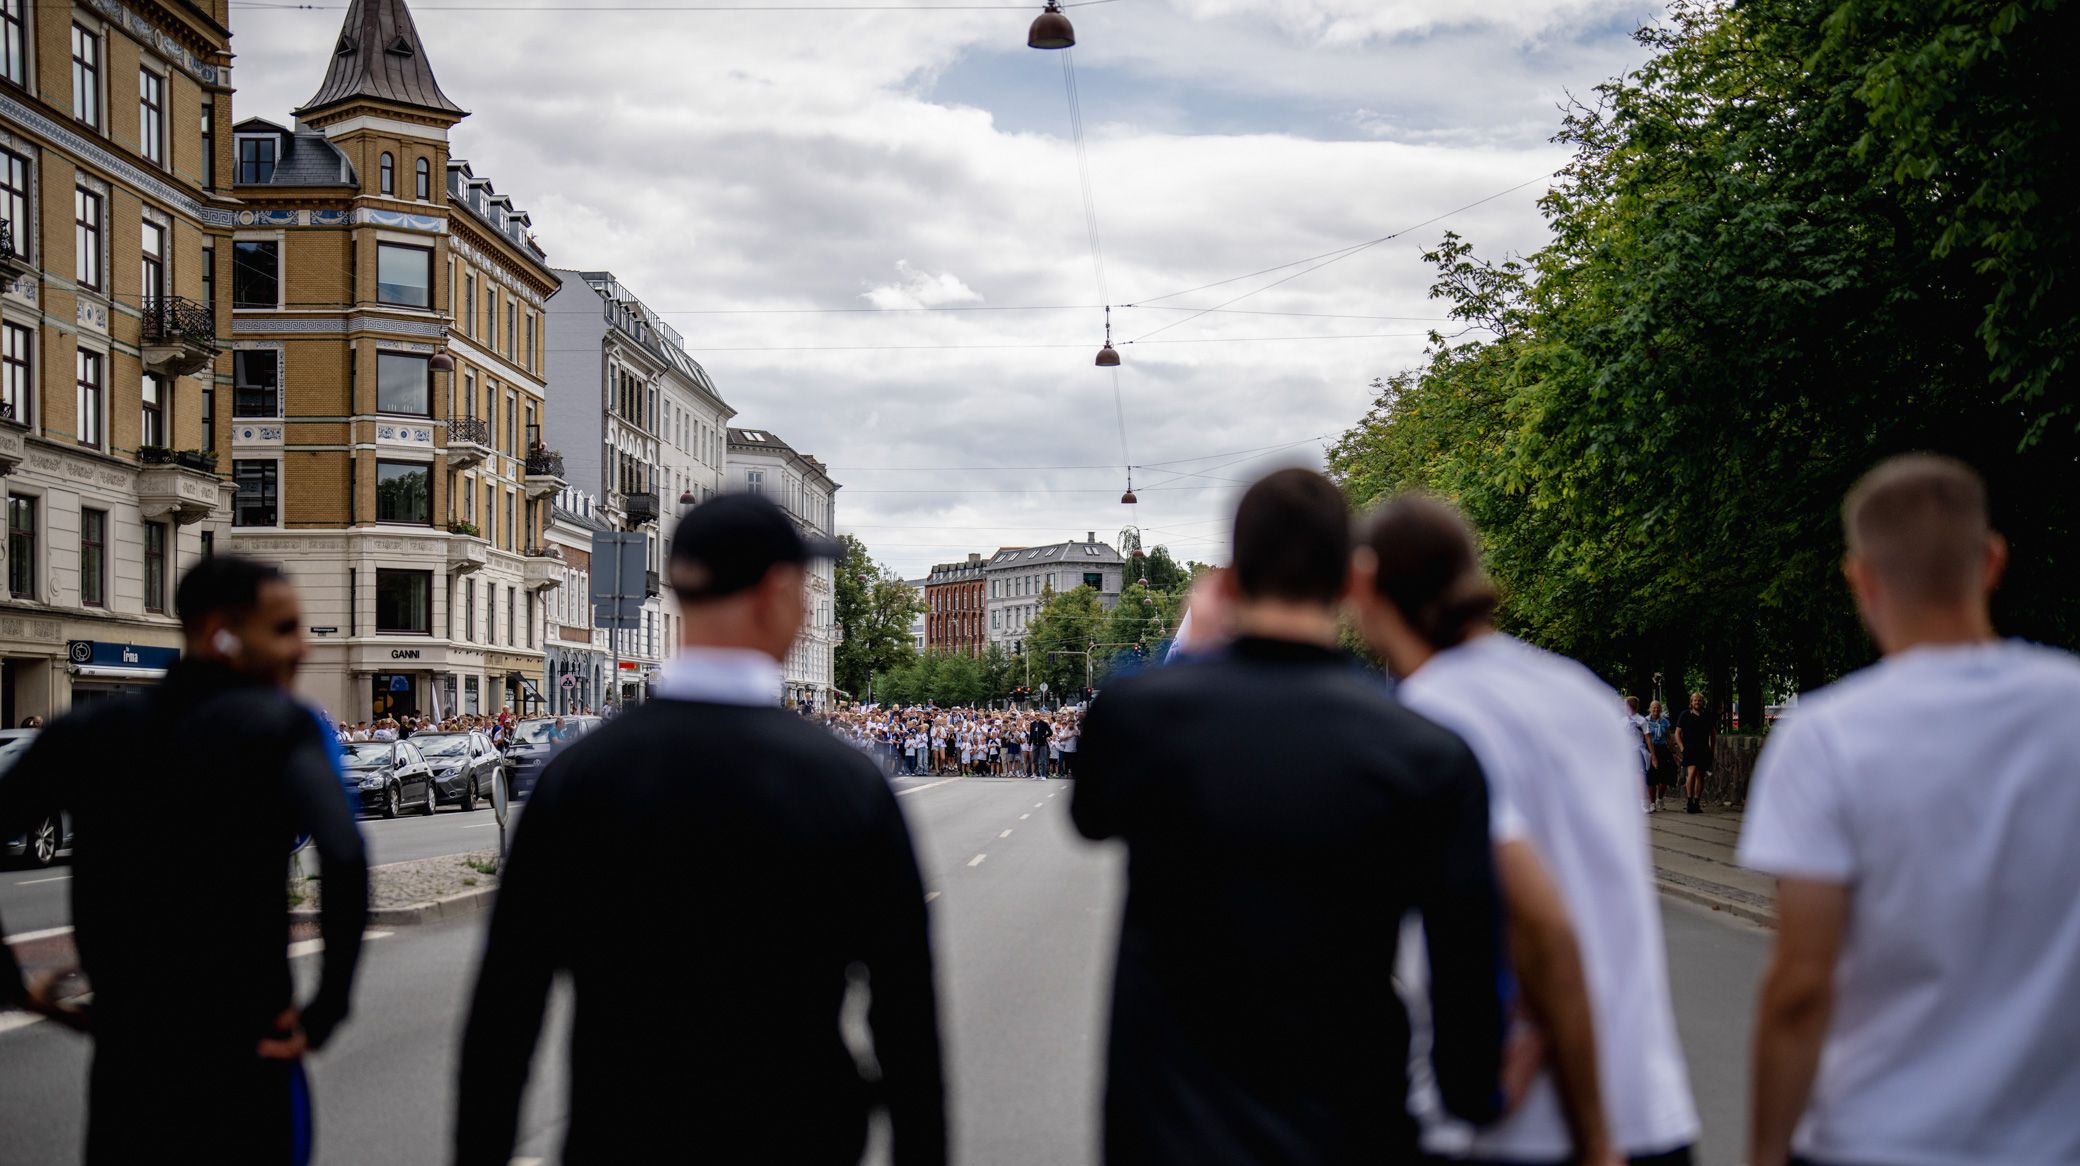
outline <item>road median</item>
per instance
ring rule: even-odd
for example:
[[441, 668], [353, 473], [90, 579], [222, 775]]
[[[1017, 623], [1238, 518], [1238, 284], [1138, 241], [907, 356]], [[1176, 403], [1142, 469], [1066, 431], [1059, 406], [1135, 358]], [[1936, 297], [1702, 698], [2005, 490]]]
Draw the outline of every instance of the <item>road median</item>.
[[[370, 926], [412, 926], [462, 917], [489, 908], [497, 888], [496, 850], [481, 851], [387, 864], [370, 868]], [[322, 880], [300, 870], [293, 874], [289, 886], [292, 924], [316, 924], [322, 905]]]

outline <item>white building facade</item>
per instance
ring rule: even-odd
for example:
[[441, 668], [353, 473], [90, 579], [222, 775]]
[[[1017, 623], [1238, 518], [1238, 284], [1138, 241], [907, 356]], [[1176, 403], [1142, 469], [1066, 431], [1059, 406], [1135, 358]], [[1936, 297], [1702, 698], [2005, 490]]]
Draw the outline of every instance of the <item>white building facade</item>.
[[[827, 538], [833, 537], [835, 496], [841, 486], [830, 478], [821, 461], [798, 452], [770, 431], [732, 427], [726, 432], [730, 490], [765, 495], [785, 510], [803, 531]], [[834, 652], [836, 644], [834, 566], [829, 560], [812, 563], [809, 581], [808, 619], [785, 663], [785, 698], [790, 707], [829, 708], [834, 697]]]
[[587, 492], [568, 487], [556, 496], [545, 532], [548, 545], [560, 554], [564, 571], [563, 586], [547, 594], [543, 635], [547, 674], [546, 689], [551, 711], [560, 715], [597, 710], [611, 691], [610, 678], [616, 669], [607, 632], [593, 627], [590, 594], [592, 536], [609, 528], [597, 515], [597, 499]]
[[1016, 653], [1022, 647], [1026, 629], [1040, 613], [1048, 598], [1085, 585], [1092, 586], [1105, 610], [1117, 605], [1124, 583], [1125, 561], [1113, 546], [1098, 541], [1091, 531], [1085, 539], [1038, 547], [998, 549], [984, 568], [988, 600], [988, 640]]

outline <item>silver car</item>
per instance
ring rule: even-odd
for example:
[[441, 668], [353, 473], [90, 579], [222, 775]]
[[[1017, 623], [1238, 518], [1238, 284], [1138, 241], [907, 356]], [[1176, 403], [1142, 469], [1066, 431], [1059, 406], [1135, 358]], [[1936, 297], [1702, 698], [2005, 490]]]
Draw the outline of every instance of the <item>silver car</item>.
[[[27, 834], [0, 842], [0, 857], [25, 858], [35, 866], [48, 867], [73, 846], [70, 814], [54, 809], [37, 820]], [[30, 745], [40, 729], [0, 729], [0, 777], [4, 777]]]

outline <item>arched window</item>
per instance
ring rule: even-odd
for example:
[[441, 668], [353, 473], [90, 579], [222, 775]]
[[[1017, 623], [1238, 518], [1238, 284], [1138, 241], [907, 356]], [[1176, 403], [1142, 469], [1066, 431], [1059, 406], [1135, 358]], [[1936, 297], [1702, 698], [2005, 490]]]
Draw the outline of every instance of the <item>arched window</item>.
[[415, 197], [421, 201], [430, 201], [430, 165], [428, 159], [421, 158], [416, 161], [416, 182]]
[[381, 154], [379, 167], [380, 179], [379, 191], [382, 195], [395, 195], [395, 168], [393, 155], [387, 151]]

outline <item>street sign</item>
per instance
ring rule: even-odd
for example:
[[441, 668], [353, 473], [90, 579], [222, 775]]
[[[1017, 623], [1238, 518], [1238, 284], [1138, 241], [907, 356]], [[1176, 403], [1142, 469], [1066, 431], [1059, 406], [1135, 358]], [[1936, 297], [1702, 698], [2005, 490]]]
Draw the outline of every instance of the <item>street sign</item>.
[[642, 626], [642, 611], [646, 595], [647, 537], [639, 532], [600, 531], [593, 533], [590, 575], [590, 599], [593, 611], [593, 627], [607, 630], [639, 630]]
[[566, 674], [562, 679], [560, 683], [562, 688], [573, 690], [579, 687], [578, 677], [574, 674]]
[[319, 635], [328, 635], [337, 634], [339, 630], [337, 626], [319, 627], [314, 626], [307, 629], [310, 634]]

